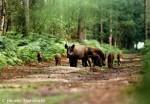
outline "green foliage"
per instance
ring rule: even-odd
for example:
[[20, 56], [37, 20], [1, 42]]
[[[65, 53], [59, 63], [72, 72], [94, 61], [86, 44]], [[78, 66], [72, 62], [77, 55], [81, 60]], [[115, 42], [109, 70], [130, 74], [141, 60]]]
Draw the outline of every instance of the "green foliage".
[[149, 71], [150, 67], [150, 41], [148, 40], [145, 45], [144, 51], [143, 52], [144, 56], [144, 60], [143, 64], [144, 62], [143, 72], [144, 72], [142, 85], [138, 87], [137, 91], [138, 89], [138, 100], [139, 104], [150, 104], [150, 99], [149, 101], [150, 93], [150, 89], [149, 91], [150, 85], [150, 69]]
[[143, 48], [142, 52], [144, 55], [149, 53], [150, 51], [150, 40], [148, 40], [145, 42], [144, 49]]
[[8, 64], [13, 65], [19, 64], [23, 62], [18, 58], [16, 53], [17, 49], [17, 44], [16, 40], [11, 39], [5, 36], [1, 36], [0, 39], [0, 44], [1, 50], [0, 48], [1, 54], [0, 69], [6, 65]]
[[6, 36], [1, 36], [0, 39], [0, 44], [1, 50], [10, 51], [11, 50], [15, 51], [16, 50], [15, 46], [16, 48], [16, 42], [15, 41], [5, 37]]
[[0, 54], [0, 69], [1, 69], [5, 66], [7, 65], [7, 57], [1, 53]]
[[57, 38], [49, 34], [41, 34], [33, 33], [26, 37], [25, 36], [22, 40], [22, 36], [21, 38], [19, 33], [19, 36], [18, 34], [13, 32], [9, 32], [8, 34], [7, 32], [7, 36], [1, 36], [0, 39], [0, 48], [1, 46], [0, 52], [1, 50], [0, 59], [0, 69], [5, 66], [8, 65], [13, 65], [27, 63], [33, 62], [37, 61], [37, 52], [41, 52], [44, 60], [47, 61], [53, 58], [56, 53], [65, 54], [65, 50], [64, 46], [65, 42], [62, 38]]
[[[77, 30], [78, 30], [79, 18], [82, 18], [84, 34], [85, 33], [87, 37], [87, 39], [95, 39], [99, 41], [101, 37], [104, 42], [108, 43], [108, 38], [110, 34], [110, 25], [112, 26], [113, 35], [114, 36], [112, 37], [117, 39], [117, 45], [120, 46], [127, 48], [132, 48], [134, 43], [139, 41], [143, 41], [144, 37], [144, 23], [143, 25], [144, 20], [143, 16], [144, 12], [144, 9], [143, 0], [87, 0], [83, 1], [79, 0], [54, 0], [30, 0], [29, 5], [30, 3], [30, 14], [29, 12], [30, 18], [30, 32], [33, 32], [37, 34], [31, 35], [31, 36], [38, 37], [39, 37], [38, 34], [44, 34], [42, 33], [51, 34], [51, 36], [53, 36], [60, 37], [68, 39], [72, 38], [76, 38]], [[8, 9], [7, 13], [10, 19], [11, 24], [9, 24], [8, 29], [10, 31], [15, 31], [13, 36], [16, 37], [18, 35], [22, 36], [22, 34], [15, 34], [15, 32], [23, 33], [25, 29], [25, 25], [24, 6], [23, 6], [21, 1], [19, 0], [12, 0], [8, 1]], [[102, 18], [103, 28], [103, 36], [100, 36], [100, 28], [101, 20]], [[112, 16], [112, 24], [110, 24], [110, 15]], [[35, 39], [31, 37], [31, 42]]]
[[37, 52], [41, 52], [43, 56], [44, 60], [48, 60], [53, 58], [53, 56], [57, 53], [61, 53], [62, 55], [65, 51], [64, 46], [64, 42], [60, 39], [53, 37], [52, 38], [50, 34], [49, 37], [47, 33], [46, 35], [44, 34], [45, 35], [34, 34], [30, 34], [29, 38], [28, 36], [26, 40], [30, 41], [27, 44], [27, 45], [19, 47], [18, 50], [18, 54], [19, 58], [26, 62], [35, 61], [37, 59], [36, 54], [37, 56]]
[[100, 45], [98, 41], [94, 40], [85, 40], [84, 39], [83, 44], [90, 46], [93, 46], [97, 48], [100, 48]]
[[[127, 48], [132, 48], [134, 43], [143, 40], [144, 26], [143, 21], [144, 21], [143, 17], [144, 9], [143, 0], [83, 0], [85, 1], [77, 0], [29, 0], [29, 18], [30, 24], [28, 25], [29, 29], [29, 34], [25, 37], [23, 37], [26, 29], [25, 20], [25, 9], [22, 1], [18, 0], [8, 0], [7, 3], [6, 14], [8, 21], [7, 32], [5, 35], [8, 37], [2, 36], [0, 38], [0, 52], [5, 52], [6, 57], [10, 60], [7, 63], [14, 65], [15, 63], [35, 61], [36, 59], [36, 52], [41, 51], [45, 60], [51, 59], [55, 53], [64, 53], [65, 51], [64, 47], [65, 41], [63, 40], [71, 41], [75, 38], [77, 38], [78, 27], [82, 28], [83, 32], [87, 37], [85, 37], [91, 41], [84, 41], [83, 44], [94, 46], [99, 48], [106, 52], [119, 52], [118, 48], [115, 48], [105, 44], [109, 42], [108, 38], [109, 38], [111, 28], [112, 26], [112, 31], [113, 39], [116, 40], [117, 46], [121, 46]], [[102, 32], [103, 36], [101, 36], [101, 22], [103, 25], [103, 30]], [[104, 44], [99, 44], [97, 41], [103, 40]], [[111, 22], [110, 17], [112, 17], [112, 24]], [[80, 22], [81, 20], [81, 26], [79, 26]], [[12, 55], [12, 54], [16, 53], [16, 55]]]
[[15, 51], [5, 51], [4, 50], [3, 55], [5, 55], [7, 62], [7, 64], [11, 65], [22, 64], [22, 60], [18, 58], [18, 57]]
[[[44, 60], [47, 61], [54, 58], [55, 53], [59, 53], [63, 55], [66, 55], [66, 50], [64, 46], [66, 43], [63, 38], [56, 37], [49, 34], [41, 34], [33, 33], [28, 36], [23, 38], [18, 35], [19, 34], [9, 33], [8, 36], [3, 36], [0, 38], [1, 46], [4, 45], [4, 48], [1, 48], [0, 61], [0, 68], [4, 67], [6, 65], [13, 65], [27, 63], [33, 62], [37, 61], [37, 52], [41, 52]], [[114, 53], [121, 51], [117, 48], [115, 48], [106, 44], [98, 44], [100, 43], [96, 40], [86, 40], [80, 43], [76, 41], [71, 41], [70, 40], [69, 45], [76, 44], [83, 44], [88, 46], [100, 48], [102, 51], [107, 52], [116, 52]]]
[[119, 50], [119, 48], [112, 46], [111, 46], [107, 44], [101, 44], [96, 40], [86, 40], [82, 42], [82, 44], [86, 44], [85, 45], [94, 47], [98, 48], [107, 53], [118, 53], [122, 50]]
[[36, 61], [36, 53], [29, 47], [21, 47], [23, 48], [19, 48], [17, 53], [19, 58], [23, 60], [24, 62], [28, 62], [29, 63], [34, 61], [35, 59]]

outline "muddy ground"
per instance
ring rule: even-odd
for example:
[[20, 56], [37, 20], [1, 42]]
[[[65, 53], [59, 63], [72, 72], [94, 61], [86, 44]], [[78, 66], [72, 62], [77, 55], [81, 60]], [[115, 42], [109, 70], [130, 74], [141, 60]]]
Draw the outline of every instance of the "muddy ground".
[[[129, 104], [130, 100], [130, 97], [128, 97], [128, 93], [130, 88], [135, 86], [140, 82], [141, 70], [142, 69], [141, 62], [141, 56], [138, 54], [124, 54], [122, 60], [121, 66], [117, 66], [115, 63], [113, 69], [109, 69], [106, 67], [101, 68], [99, 67], [91, 68], [87, 67], [85, 68], [81, 66], [81, 62], [78, 63], [78, 67], [77, 68], [69, 67], [68, 63], [68, 59], [64, 58], [63, 58], [62, 62], [62, 66], [54, 66], [54, 62], [53, 61], [49, 62], [38, 63], [34, 63], [26, 65], [18, 66], [9, 66], [5, 68], [4, 69], [1, 73], [0, 80], [0, 91], [4, 91], [9, 89], [10, 91], [16, 90], [20, 92], [24, 92], [21, 94], [19, 98], [27, 98], [31, 99], [38, 96], [39, 100], [41, 98], [46, 101], [40, 102], [36, 102], [36, 104], [45, 104], [49, 103], [54, 104]], [[56, 102], [51, 101], [47, 101], [47, 99], [49, 99], [54, 100], [50, 98], [55, 97]], [[59, 95], [63, 95], [62, 99], [58, 98]], [[8, 101], [4, 100], [3, 103], [8, 102]], [[20, 104], [23, 102], [19, 102]], [[24, 102], [24, 104], [28, 103]], [[30, 102], [30, 104], [34, 103]]]

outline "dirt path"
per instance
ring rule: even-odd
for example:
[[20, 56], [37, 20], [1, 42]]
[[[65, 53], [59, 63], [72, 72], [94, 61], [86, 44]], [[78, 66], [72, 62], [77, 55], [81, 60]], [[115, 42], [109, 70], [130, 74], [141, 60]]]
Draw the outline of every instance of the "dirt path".
[[67, 65], [68, 60], [64, 59], [63, 63], [64, 66], [53, 66], [52, 67], [53, 63], [46, 63], [36, 64], [34, 63], [30, 65], [12, 67], [8, 67], [3, 70], [0, 78], [1, 78], [0, 88], [2, 89], [6, 88], [21, 89], [25, 87], [34, 86], [36, 91], [42, 95], [43, 96], [51, 96], [56, 95], [61, 93], [69, 95], [76, 94], [80, 95], [76, 98], [65, 99], [65, 100], [60, 103], [65, 104], [121, 104], [125, 103], [127, 99], [124, 95], [124, 90], [129, 87], [129, 86], [134, 85], [139, 82], [138, 79], [139, 73], [141, 69], [141, 56], [140, 56], [136, 54], [125, 54], [121, 65], [120, 67], [116, 66], [116, 64], [114, 69], [107, 69], [107, 67], [99, 68], [100, 67], [92, 68], [86, 68], [80, 67], [76, 68], [72, 68]]

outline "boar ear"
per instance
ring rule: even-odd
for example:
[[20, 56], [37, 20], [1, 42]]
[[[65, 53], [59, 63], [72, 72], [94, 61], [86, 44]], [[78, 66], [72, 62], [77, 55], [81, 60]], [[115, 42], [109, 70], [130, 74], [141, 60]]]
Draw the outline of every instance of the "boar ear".
[[74, 44], [70, 47], [73, 49], [74, 49], [75, 45]]
[[68, 45], [66, 43], [65, 46], [66, 50], [68, 47]]

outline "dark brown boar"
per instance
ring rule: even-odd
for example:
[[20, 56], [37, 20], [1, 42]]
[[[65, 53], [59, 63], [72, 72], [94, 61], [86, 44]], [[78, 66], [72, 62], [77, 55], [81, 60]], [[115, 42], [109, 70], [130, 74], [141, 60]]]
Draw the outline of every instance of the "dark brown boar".
[[119, 67], [121, 63], [121, 53], [118, 53], [117, 56], [117, 63]]
[[42, 62], [43, 59], [42, 54], [41, 52], [37, 52], [37, 58], [38, 62]]
[[90, 56], [92, 60], [94, 65], [99, 66], [104, 66], [105, 64], [105, 57], [106, 59], [105, 55], [100, 49], [96, 48], [88, 47], [88, 56]]
[[102, 67], [102, 62], [100, 57], [97, 53], [93, 53], [93, 55], [91, 57], [93, 65], [93, 66], [97, 66]]
[[[89, 63], [89, 66], [91, 66], [90, 60], [88, 58], [88, 53], [87, 55], [88, 48], [86, 46], [82, 45], [74, 45], [74, 44], [71, 46], [67, 46], [69, 45], [65, 44], [65, 48], [67, 49], [67, 58], [69, 58], [69, 62], [71, 67], [77, 67], [78, 58], [79, 59], [83, 60], [82, 61], [82, 66], [86, 67], [86, 65], [87, 67]], [[88, 64], [87, 63], [88, 61]]]
[[56, 67], [57, 65], [61, 65], [61, 55], [60, 54], [56, 54], [55, 57], [55, 63]]
[[114, 54], [113, 53], [109, 53], [107, 58], [108, 68], [113, 68], [114, 56]]

